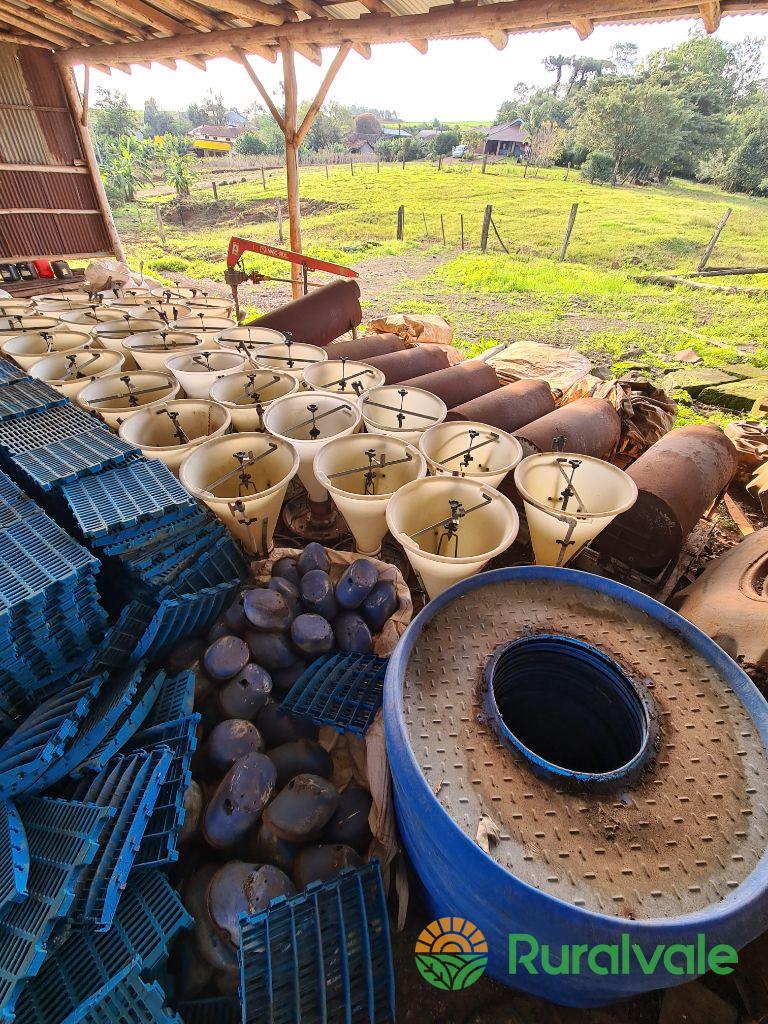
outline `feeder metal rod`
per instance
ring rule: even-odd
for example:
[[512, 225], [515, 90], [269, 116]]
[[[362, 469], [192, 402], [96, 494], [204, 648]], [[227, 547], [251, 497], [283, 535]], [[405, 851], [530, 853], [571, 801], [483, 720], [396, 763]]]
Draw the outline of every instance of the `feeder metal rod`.
[[365, 400], [364, 404], [394, 412], [397, 414], [410, 416], [437, 422], [438, 418], [434, 416], [397, 408], [370, 400]]
[[343, 404], [337, 406], [318, 415], [305, 420], [291, 426], [283, 432], [287, 434], [300, 428], [315, 423], [319, 420], [336, 412], [341, 411], [345, 411], [351, 414], [352, 411], [348, 405]]
[[413, 456], [407, 454], [404, 458], [387, 462], [372, 463], [370, 466], [364, 466], [337, 472], [327, 476], [329, 480], [336, 479], [363, 472], [364, 473], [368, 472], [372, 469], [381, 469], [406, 463], [412, 461]]
[[491, 434], [488, 439], [473, 447], [471, 446], [450, 456], [441, 459], [441, 464], [452, 461], [470, 453], [474, 453], [483, 447], [499, 441], [499, 435], [495, 434]]
[[213, 482], [209, 483], [205, 493], [212, 497], [212, 491], [233, 476], [241, 472], [246, 468], [250, 468], [262, 459], [276, 451], [278, 446], [270, 442], [268, 450], [255, 457], [252, 452], [245, 454], [243, 460], [238, 467], [228, 472]]
[[121, 398], [129, 398], [138, 395], [153, 393], [160, 391], [165, 391], [174, 385], [167, 384], [155, 387], [140, 389], [129, 389], [123, 393], [117, 393], [106, 396], [102, 396], [96, 401], [101, 402], [115, 400]]
[[[423, 534], [442, 527], [447, 528], [455, 524], [455, 520], [452, 516], [437, 522], [414, 533], [407, 535], [414, 539]], [[458, 518], [462, 518], [471, 513], [488, 505], [493, 499], [487, 495], [483, 495], [484, 500], [476, 505], [469, 508], [457, 513]]]

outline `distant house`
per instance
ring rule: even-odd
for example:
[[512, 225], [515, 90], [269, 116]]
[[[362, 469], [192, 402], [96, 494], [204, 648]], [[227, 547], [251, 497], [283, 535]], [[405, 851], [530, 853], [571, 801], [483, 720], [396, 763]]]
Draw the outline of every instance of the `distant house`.
[[371, 113], [364, 113], [356, 116], [354, 127], [345, 140], [348, 150], [352, 153], [365, 154], [374, 153], [376, 143], [383, 139], [405, 137], [410, 139], [411, 133], [403, 129], [393, 128], [383, 128], [377, 117]]
[[247, 117], [235, 108], [231, 108], [225, 115], [226, 125], [230, 127], [243, 129], [247, 125], [248, 121]]
[[226, 125], [217, 125], [203, 124], [191, 130], [188, 134], [192, 138], [194, 151], [199, 155], [223, 155], [231, 151], [234, 141], [242, 133], [239, 128]]
[[382, 128], [381, 131], [382, 137], [387, 138], [410, 138], [412, 137], [410, 132], [404, 129], [398, 128]]
[[366, 139], [356, 139], [352, 142], [348, 142], [347, 144], [349, 152], [353, 154], [373, 154], [375, 151], [374, 146]]
[[525, 154], [528, 141], [528, 134], [523, 127], [522, 119], [518, 118], [512, 121], [495, 125], [488, 130], [484, 148], [485, 153], [491, 155], [519, 157]]
[[416, 133], [416, 138], [422, 140], [428, 140], [432, 139], [441, 134], [441, 131], [437, 129], [423, 129]]

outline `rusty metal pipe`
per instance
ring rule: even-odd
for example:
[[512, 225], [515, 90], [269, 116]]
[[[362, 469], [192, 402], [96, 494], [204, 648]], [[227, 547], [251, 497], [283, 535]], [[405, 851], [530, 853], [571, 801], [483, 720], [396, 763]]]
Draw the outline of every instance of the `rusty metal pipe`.
[[670, 432], [649, 448], [627, 471], [638, 486], [638, 499], [633, 508], [617, 518], [594, 544], [599, 551], [635, 568], [654, 569], [662, 566], [678, 555], [685, 541], [698, 522], [729, 484], [737, 469], [737, 450], [720, 428], [709, 424], [682, 427]]
[[321, 346], [325, 346], [361, 323], [360, 288], [355, 280], [338, 280], [327, 285], [312, 290], [307, 294], [250, 322], [249, 326], [256, 325], [292, 334], [294, 341]]
[[489, 364], [479, 360], [471, 360], [466, 362], [409, 379], [404, 382], [407, 386], [424, 390], [442, 399], [448, 408], [482, 396], [499, 389], [500, 385], [495, 372]]
[[514, 435], [521, 441], [525, 455], [553, 450], [556, 441], [563, 437], [562, 451], [587, 455], [605, 459], [613, 453], [619, 441], [621, 429], [621, 420], [615, 409], [604, 399], [585, 397], [564, 406], [514, 431]]
[[447, 368], [449, 364], [448, 354], [440, 345], [430, 345], [418, 347], [366, 359], [367, 363], [381, 370], [385, 376], [385, 383], [389, 385], [400, 383], [411, 378]]
[[447, 420], [452, 421], [460, 420], [485, 423], [508, 432], [512, 432], [523, 426], [552, 412], [554, 408], [554, 398], [548, 383], [538, 380], [520, 380], [497, 389], [482, 396], [449, 409]]
[[368, 334], [356, 339], [332, 343], [328, 348], [328, 359], [336, 359], [344, 357], [354, 360], [368, 361], [368, 358], [405, 350], [407, 346], [405, 341], [397, 335], [389, 333], [383, 334]]

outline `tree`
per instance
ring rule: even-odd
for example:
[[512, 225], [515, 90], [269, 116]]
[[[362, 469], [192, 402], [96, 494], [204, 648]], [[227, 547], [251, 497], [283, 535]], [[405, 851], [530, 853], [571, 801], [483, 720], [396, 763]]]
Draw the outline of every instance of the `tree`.
[[163, 170], [163, 178], [166, 182], [174, 187], [178, 197], [183, 198], [189, 197], [192, 184], [195, 178], [195, 173], [192, 166], [189, 148], [184, 141], [170, 136], [166, 136], [161, 147]]
[[429, 140], [429, 148], [434, 156], [444, 156], [449, 154], [453, 148], [459, 144], [460, 140], [460, 134], [456, 131], [443, 131]]
[[554, 55], [546, 57], [543, 64], [547, 70], [555, 73], [556, 77], [552, 90], [552, 94], [556, 97], [558, 96], [563, 74], [564, 68], [570, 66], [572, 58], [562, 55]]
[[633, 74], [638, 62], [638, 44], [631, 42], [621, 42], [614, 45], [611, 49], [611, 61], [618, 75], [624, 76]]
[[91, 123], [95, 135], [107, 137], [116, 140], [123, 136], [131, 135], [138, 130], [141, 120], [138, 112], [130, 108], [125, 94], [117, 90], [113, 90], [102, 87], [95, 89], [96, 101], [93, 105]]
[[724, 163], [720, 172], [718, 183], [727, 188], [753, 193], [768, 193], [768, 97], [762, 96], [734, 117], [734, 125], [738, 141]]
[[482, 152], [486, 139], [486, 135], [480, 128], [466, 128], [461, 135], [461, 143], [467, 146], [470, 153], [475, 154]]
[[529, 144], [529, 162], [538, 167], [547, 167], [552, 165], [558, 158], [564, 149], [566, 134], [563, 128], [553, 121], [547, 120], [542, 123], [531, 137]]
[[196, 102], [190, 103], [187, 109], [187, 116], [193, 127], [203, 124], [222, 125], [226, 124], [227, 109], [223, 102], [222, 93], [214, 94], [210, 88], [203, 98], [200, 104]]
[[105, 147], [102, 163], [103, 169], [102, 174], [106, 190], [113, 197], [119, 201], [128, 202], [135, 202], [137, 185], [151, 180], [148, 143], [133, 136], [123, 136]]
[[614, 180], [631, 176], [636, 180], [644, 179], [652, 172], [666, 173], [677, 159], [687, 127], [688, 113], [683, 103], [666, 90], [644, 83], [636, 83], [619, 80], [610, 87], [597, 90], [590, 96], [576, 132], [578, 141], [588, 149], [609, 152], [614, 160]]
[[264, 143], [257, 133], [253, 132], [245, 132], [238, 137], [234, 144], [234, 148], [237, 153], [244, 155], [261, 155], [266, 153], [266, 147]]

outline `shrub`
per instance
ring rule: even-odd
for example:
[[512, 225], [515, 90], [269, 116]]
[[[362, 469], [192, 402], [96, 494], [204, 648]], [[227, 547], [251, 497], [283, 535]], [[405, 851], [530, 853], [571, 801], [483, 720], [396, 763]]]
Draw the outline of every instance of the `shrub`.
[[235, 151], [243, 155], [261, 155], [267, 153], [267, 147], [260, 137], [254, 132], [245, 132], [237, 138], [234, 147]]
[[147, 261], [146, 267], [150, 272], [167, 273], [184, 273], [189, 267], [189, 261], [181, 257], [167, 256], [163, 256]]
[[594, 151], [589, 153], [581, 166], [581, 176], [593, 183], [596, 181], [607, 182], [612, 179], [614, 167], [614, 161], [612, 155], [598, 151]]

